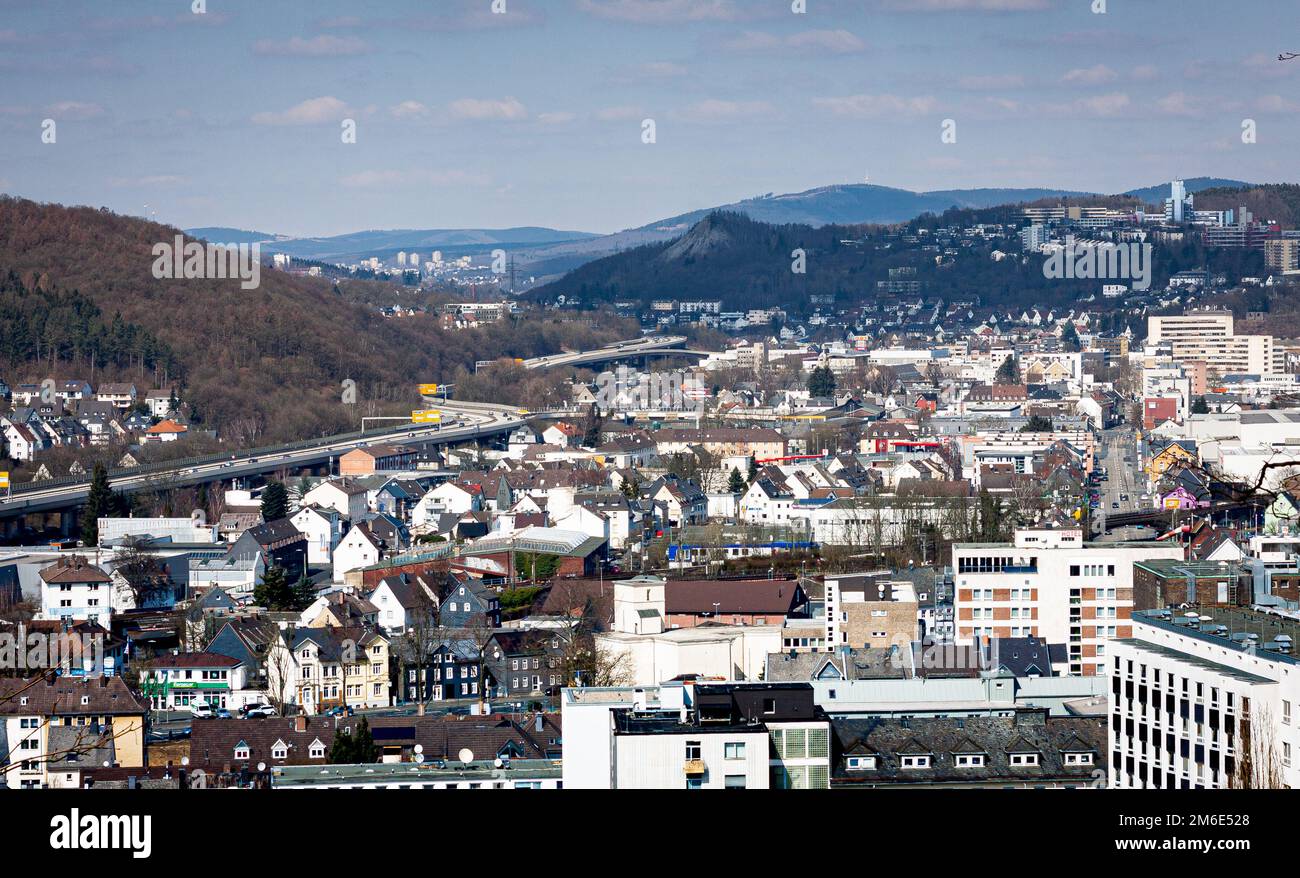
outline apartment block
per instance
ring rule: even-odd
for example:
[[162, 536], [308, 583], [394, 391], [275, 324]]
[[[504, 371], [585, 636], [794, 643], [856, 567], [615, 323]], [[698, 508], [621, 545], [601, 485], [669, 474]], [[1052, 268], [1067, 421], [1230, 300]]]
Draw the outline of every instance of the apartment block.
[[968, 644], [998, 638], [1037, 636], [1050, 644], [1066, 644], [1068, 652], [1068, 672], [1073, 675], [1105, 674], [1108, 646], [1114, 639], [1131, 637], [1134, 562], [1155, 558], [1183, 558], [1181, 546], [1149, 543], [1084, 543], [1082, 529], [1056, 529], [1019, 529], [1009, 543], [960, 543], [953, 546], [953, 566], [956, 576], [954, 606], [957, 644]]

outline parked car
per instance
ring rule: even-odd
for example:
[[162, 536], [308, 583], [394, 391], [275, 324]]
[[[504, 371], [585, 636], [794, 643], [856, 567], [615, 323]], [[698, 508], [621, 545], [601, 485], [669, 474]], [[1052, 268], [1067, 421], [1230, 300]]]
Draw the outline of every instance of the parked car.
[[255, 707], [251, 707], [245, 714], [246, 718], [260, 718], [275, 717], [279, 715], [277, 711], [273, 706], [267, 705], [260, 705]]
[[215, 717], [215, 712], [212, 706], [207, 702], [200, 702], [190, 706], [192, 716], [197, 719], [210, 719]]
[[216, 709], [216, 718], [221, 719], [230, 719], [232, 718], [231, 714], [229, 710], [224, 708]]

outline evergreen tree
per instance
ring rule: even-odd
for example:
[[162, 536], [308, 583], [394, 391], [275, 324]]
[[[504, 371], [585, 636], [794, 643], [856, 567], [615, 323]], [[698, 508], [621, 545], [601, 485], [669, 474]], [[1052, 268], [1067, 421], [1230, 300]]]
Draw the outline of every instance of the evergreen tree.
[[87, 546], [98, 545], [98, 536], [97, 518], [112, 516], [118, 509], [119, 503], [110, 486], [106, 469], [102, 463], [96, 463], [93, 469], [91, 482], [81, 520], [81, 528], [82, 542]]
[[269, 522], [285, 518], [288, 514], [288, 497], [284, 484], [272, 480], [266, 487], [262, 496], [261, 512], [264, 522]]
[[1019, 432], [1051, 432], [1054, 428], [1053, 423], [1049, 418], [1039, 415], [1033, 415], [1028, 420], [1026, 424], [1021, 428]]
[[828, 367], [823, 366], [815, 368], [810, 374], [807, 385], [810, 395], [816, 397], [828, 397], [833, 396], [836, 390], [836, 380], [834, 374]]
[[255, 587], [253, 598], [255, 604], [272, 611], [289, 610], [293, 608], [295, 595], [293, 590], [287, 581], [285, 570], [277, 565], [267, 569], [261, 582]]
[[308, 577], [305, 568], [293, 589], [293, 608], [297, 611], [304, 610], [316, 600], [316, 590]]
[[1013, 353], [1007, 357], [999, 367], [995, 375], [995, 383], [1003, 385], [1012, 385], [1020, 383], [1019, 366]]
[[1063, 329], [1060, 339], [1062, 345], [1066, 351], [1073, 352], [1078, 352], [1081, 347], [1077, 330], [1073, 322], [1067, 321]]
[[751, 456], [747, 479], [748, 483], [752, 484], [758, 476], [759, 470], [756, 462]]
[[1209, 409], [1208, 404], [1204, 396], [1197, 396], [1191, 405], [1191, 414], [1209, 414]]
[[728, 483], [728, 492], [735, 494], [742, 493], [745, 489], [745, 480], [738, 468], [732, 468]]

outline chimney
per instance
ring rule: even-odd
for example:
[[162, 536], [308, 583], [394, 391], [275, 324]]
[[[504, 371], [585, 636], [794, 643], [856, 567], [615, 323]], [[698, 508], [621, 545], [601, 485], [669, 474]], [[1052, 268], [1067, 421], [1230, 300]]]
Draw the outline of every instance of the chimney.
[[544, 729], [544, 717], [543, 713], [539, 711], [535, 718], [535, 728], [536, 732], [541, 733]]
[[300, 733], [304, 733], [307, 731], [308, 717], [304, 714], [300, 714], [294, 717], [294, 731]]

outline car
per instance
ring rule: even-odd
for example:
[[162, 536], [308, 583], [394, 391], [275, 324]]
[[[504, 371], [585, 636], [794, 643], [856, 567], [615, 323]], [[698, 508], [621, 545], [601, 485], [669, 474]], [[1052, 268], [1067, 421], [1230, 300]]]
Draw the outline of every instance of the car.
[[207, 702], [200, 702], [190, 706], [190, 710], [193, 717], [197, 719], [210, 719], [215, 717], [215, 712], [212, 706]]
[[215, 715], [217, 719], [231, 719], [232, 716], [229, 710], [224, 708], [216, 709]]
[[1119, 509], [1121, 504], [1117, 501], [1113, 502], [1112, 501], [1111, 508], [1114, 509]]
[[277, 717], [278, 713], [274, 707], [269, 705], [261, 705], [259, 706], [250, 708], [245, 715], [247, 719]]

